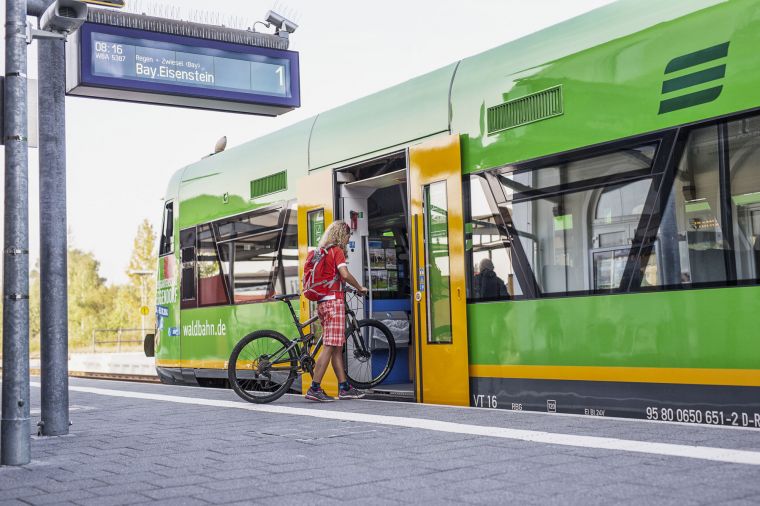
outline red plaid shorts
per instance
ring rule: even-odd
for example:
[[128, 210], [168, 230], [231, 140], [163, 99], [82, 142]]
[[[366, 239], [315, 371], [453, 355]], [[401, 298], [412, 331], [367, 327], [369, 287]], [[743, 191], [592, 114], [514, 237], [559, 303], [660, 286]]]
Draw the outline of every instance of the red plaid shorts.
[[341, 294], [337, 294], [337, 299], [320, 302], [317, 304], [318, 316], [323, 329], [323, 344], [330, 346], [342, 346], [345, 342], [345, 303]]

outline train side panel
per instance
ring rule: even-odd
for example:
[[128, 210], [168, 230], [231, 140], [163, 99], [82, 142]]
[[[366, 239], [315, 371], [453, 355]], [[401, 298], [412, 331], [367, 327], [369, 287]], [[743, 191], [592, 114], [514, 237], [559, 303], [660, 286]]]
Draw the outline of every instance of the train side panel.
[[[760, 68], [757, 64], [758, 28], [760, 21], [760, 4], [751, 0], [732, 2], [682, 2], [628, 1], [616, 3], [461, 62], [452, 90], [452, 130], [462, 135], [463, 172], [468, 173], [634, 136], [700, 120], [758, 107], [757, 83], [760, 79]], [[561, 85], [562, 114], [489, 134], [488, 109], [518, 98], [543, 91]], [[661, 104], [674, 97], [719, 88], [714, 99], [685, 107], [660, 113]], [[726, 44], [726, 57], [718, 50], [701, 58], [694, 53]], [[699, 82], [712, 76], [700, 72], [715, 68], [715, 79]], [[678, 61], [685, 61], [686, 67], [680, 68]]]
[[[760, 40], [760, 4], [752, 1], [688, 3], [620, 2], [554, 28], [549, 40], [537, 34], [463, 61], [452, 89], [453, 129], [462, 132], [463, 173], [473, 173], [532, 160], [538, 168], [542, 157], [604, 144], [759, 108], [757, 50]], [[669, 420], [681, 421], [690, 408], [703, 419], [708, 410], [721, 407], [726, 426], [734, 413], [747, 426], [760, 428], [760, 351], [753, 319], [759, 308], [760, 288], [753, 286], [721, 288], [719, 282], [710, 287], [609, 295], [598, 294], [468, 304], [472, 404], [503, 408], [662, 418], [663, 408]], [[490, 133], [488, 109], [560, 85], [562, 97], [561, 114]], [[753, 200], [748, 175], [741, 180], [750, 193], [733, 196], [733, 205]], [[755, 163], [748, 153], [743, 159], [745, 173]], [[531, 48], [538, 45], [545, 58], [535, 59]], [[663, 18], [652, 26], [650, 8]], [[567, 224], [554, 224], [555, 233]]]

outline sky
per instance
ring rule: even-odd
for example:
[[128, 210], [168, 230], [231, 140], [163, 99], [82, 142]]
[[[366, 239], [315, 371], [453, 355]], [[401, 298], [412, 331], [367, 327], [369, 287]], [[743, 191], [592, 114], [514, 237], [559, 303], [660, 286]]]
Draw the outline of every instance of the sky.
[[[147, 218], [159, 232], [163, 197], [171, 174], [208, 154], [222, 135], [228, 137], [228, 149], [342, 104], [383, 89], [534, 32], [606, 4], [611, 0], [387, 0], [380, 2], [353, 0], [215, 0], [127, 1], [129, 8], [150, 14], [249, 26], [263, 19], [270, 8], [286, 15], [300, 25], [291, 38], [290, 49], [300, 53], [301, 83], [301, 108], [275, 118], [68, 97], [66, 103], [68, 225], [71, 246], [93, 253], [101, 264], [100, 273], [110, 283], [123, 283], [138, 225]], [[33, 267], [39, 256], [38, 150], [30, 149], [30, 263]], [[37, 78], [36, 48], [34, 43], [29, 52], [29, 78]], [[4, 66], [4, 41], [0, 60]], [[258, 31], [272, 31], [256, 24]], [[4, 20], [4, 5], [0, 5], [0, 14]]]

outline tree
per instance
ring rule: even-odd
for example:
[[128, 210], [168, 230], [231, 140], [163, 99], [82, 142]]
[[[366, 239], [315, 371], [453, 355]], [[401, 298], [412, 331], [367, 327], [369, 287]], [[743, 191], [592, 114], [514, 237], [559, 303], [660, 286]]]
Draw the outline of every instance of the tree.
[[137, 233], [133, 242], [133, 250], [131, 256], [127, 273], [129, 275], [132, 282], [137, 288], [141, 288], [139, 277], [129, 273], [135, 271], [155, 271], [157, 261], [156, 244], [156, 234], [150, 222], [145, 218], [138, 227]]
[[30, 355], [34, 357], [39, 356], [40, 344], [40, 330], [41, 326], [40, 317], [40, 268], [39, 259], [30, 273], [29, 282], [30, 287], [29, 308], [29, 321]]
[[[111, 289], [105, 285], [105, 280], [99, 274], [99, 263], [92, 253], [69, 247], [67, 258], [68, 264], [68, 324], [69, 346], [73, 349], [90, 346], [93, 330], [99, 328], [108, 328], [113, 319], [113, 298], [110, 293]], [[30, 352], [33, 356], [38, 354], [40, 347], [41, 325], [40, 319], [41, 313], [40, 267], [39, 259], [30, 273], [29, 321], [30, 331]]]
[[113, 302], [104, 278], [99, 275], [99, 263], [92, 253], [70, 248], [68, 254], [68, 290], [69, 342], [72, 348], [89, 345], [93, 330], [107, 325], [111, 315], [111, 310]]
[[[133, 242], [133, 249], [127, 272], [133, 289], [131, 297], [128, 293], [121, 293], [120, 301], [129, 303], [129, 299], [136, 303], [136, 310], [143, 303], [150, 308], [155, 306], [157, 255], [156, 242], [157, 238], [152, 224], [145, 218], [138, 227], [137, 233]], [[155, 324], [155, 316], [152, 310], [146, 324], [148, 328], [153, 328]], [[145, 301], [141, 300], [144, 289]]]
[[[145, 282], [146, 305], [151, 308], [155, 303], [155, 275], [138, 275], [133, 272], [155, 271], [157, 260], [155, 249], [156, 236], [148, 220], [144, 220], [138, 228], [128, 270], [129, 284], [107, 286], [105, 279], [100, 276], [99, 270], [100, 264], [92, 253], [69, 247], [68, 254], [68, 297], [69, 345], [72, 350], [90, 347], [94, 329], [107, 329], [111, 330], [139, 327], [142, 289]], [[39, 260], [30, 273], [30, 350], [32, 354], [38, 354], [40, 343], [40, 279]], [[152, 310], [146, 322], [148, 328], [155, 327], [155, 316]]]

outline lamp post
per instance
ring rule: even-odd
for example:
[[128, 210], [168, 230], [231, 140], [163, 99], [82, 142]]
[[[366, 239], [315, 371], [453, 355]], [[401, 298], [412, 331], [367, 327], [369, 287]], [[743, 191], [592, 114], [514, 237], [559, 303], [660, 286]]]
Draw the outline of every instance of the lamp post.
[[155, 271], [149, 270], [129, 270], [128, 275], [139, 276], [141, 281], [141, 337], [144, 337], [145, 331], [145, 319], [146, 315], [143, 311], [142, 308], [146, 306], [146, 280], [148, 276], [153, 276], [155, 273]]

